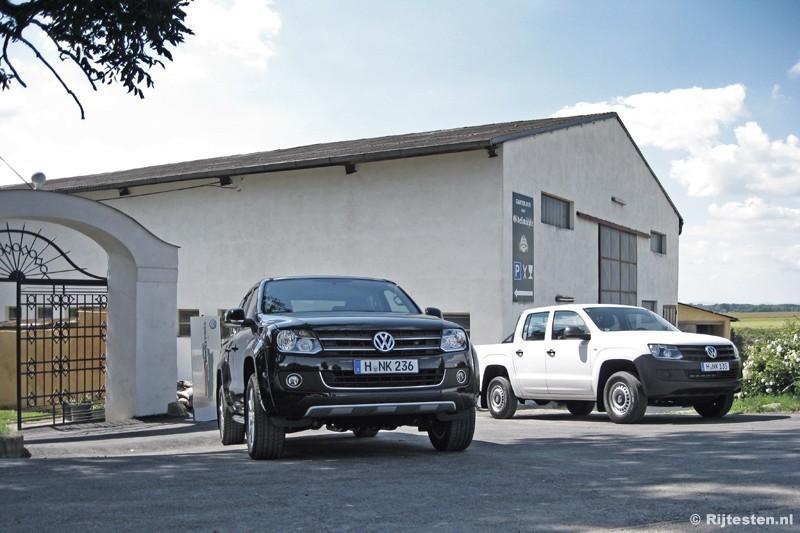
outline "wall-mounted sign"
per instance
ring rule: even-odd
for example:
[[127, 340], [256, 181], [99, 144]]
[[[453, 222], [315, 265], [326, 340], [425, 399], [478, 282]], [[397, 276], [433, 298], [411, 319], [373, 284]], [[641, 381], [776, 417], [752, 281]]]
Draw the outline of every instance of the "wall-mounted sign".
[[533, 230], [533, 198], [516, 193], [512, 193], [512, 265], [513, 281], [512, 286], [514, 302], [533, 302], [534, 286], [533, 273], [534, 253]]

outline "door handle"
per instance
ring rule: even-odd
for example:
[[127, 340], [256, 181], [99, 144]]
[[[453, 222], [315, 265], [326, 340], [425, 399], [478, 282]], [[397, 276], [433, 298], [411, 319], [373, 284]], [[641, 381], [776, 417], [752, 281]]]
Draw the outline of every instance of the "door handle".
[[515, 352], [517, 356], [522, 357], [524, 354], [524, 352], [520, 349]]
[[227, 350], [225, 351], [238, 351], [238, 346], [234, 345]]
[[549, 356], [554, 357], [556, 354], [555, 350], [551, 349], [546, 352]]

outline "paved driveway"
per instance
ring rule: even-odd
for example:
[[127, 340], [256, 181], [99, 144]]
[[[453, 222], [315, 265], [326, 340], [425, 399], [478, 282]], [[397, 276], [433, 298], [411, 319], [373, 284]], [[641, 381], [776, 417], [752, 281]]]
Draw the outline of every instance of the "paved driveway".
[[250, 462], [243, 447], [220, 447], [214, 425], [163, 421], [137, 422], [113, 427], [33, 430], [25, 434], [33, 459], [0, 461], [0, 529], [15, 531], [153, 531], [157, 530], [246, 531], [477, 531], [586, 530], [594, 528], [713, 531], [721, 528], [689, 525], [691, 514], [719, 514], [771, 516], [794, 514], [794, 524], [800, 523], [800, 415], [734, 415], [716, 422], [679, 414], [648, 415], [642, 425], [616, 426], [597, 413], [588, 419], [574, 419], [561, 410], [524, 410], [511, 421], [498, 421], [480, 412], [475, 442], [464, 454], [440, 454], [431, 449], [426, 435], [410, 431], [383, 432], [375, 439], [358, 440], [347, 434], [308, 432], [288, 436], [286, 459], [274, 462]]

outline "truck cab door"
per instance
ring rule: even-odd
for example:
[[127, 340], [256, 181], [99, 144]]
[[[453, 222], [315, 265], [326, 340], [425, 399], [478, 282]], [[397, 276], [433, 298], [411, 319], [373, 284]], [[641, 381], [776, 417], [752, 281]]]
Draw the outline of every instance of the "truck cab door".
[[547, 384], [548, 390], [551, 395], [574, 399], [593, 398], [591, 363], [589, 355], [589, 340], [570, 338], [564, 338], [564, 332], [567, 327], [580, 330], [587, 334], [591, 333], [584, 320], [575, 311], [555, 311], [549, 338], [546, 342], [547, 370]]
[[534, 399], [539, 395], [547, 394], [546, 370], [545, 335], [550, 312], [539, 312], [530, 314], [520, 320], [521, 326], [518, 327], [512, 347], [512, 357], [514, 369], [514, 387], [524, 398]]

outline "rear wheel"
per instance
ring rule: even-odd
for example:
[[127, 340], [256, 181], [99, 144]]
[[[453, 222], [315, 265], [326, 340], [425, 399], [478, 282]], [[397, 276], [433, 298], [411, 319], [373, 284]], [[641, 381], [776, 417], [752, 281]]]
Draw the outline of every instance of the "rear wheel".
[[595, 402], [585, 401], [570, 401], [565, 403], [568, 410], [572, 415], [581, 417], [588, 416], [593, 410], [595, 406]]
[[428, 431], [429, 438], [433, 446], [440, 451], [462, 451], [466, 449], [472, 441], [474, 433], [476, 417], [476, 412], [475, 408], [470, 408], [468, 412], [455, 419], [446, 421], [434, 421], [431, 427]]
[[622, 371], [614, 374], [607, 380], [604, 391], [605, 404], [609, 418], [616, 423], [627, 424], [639, 422], [643, 417], [647, 408], [647, 398], [640, 380], [634, 375], [628, 372]]
[[694, 408], [700, 416], [711, 418], [717, 418], [725, 416], [731, 408], [734, 400], [734, 393], [728, 393], [712, 399], [708, 401], [695, 404]]
[[502, 376], [497, 376], [489, 384], [487, 391], [487, 401], [490, 413], [495, 419], [509, 419], [513, 417], [518, 405], [518, 401], [515, 395], [512, 387], [508, 379]]
[[223, 445], [227, 445], [240, 444], [244, 442], [245, 426], [233, 420], [231, 411], [226, 406], [223, 388], [219, 387], [217, 400], [218, 418], [218, 425], [221, 441]]
[[369, 438], [374, 437], [379, 433], [379, 428], [371, 427], [360, 427], [352, 430], [356, 438]]
[[246, 392], [246, 439], [249, 456], [254, 459], [277, 459], [282, 455], [285, 442], [285, 428], [277, 426], [273, 423], [261, 405], [259, 390], [255, 374], [252, 374], [248, 382]]

